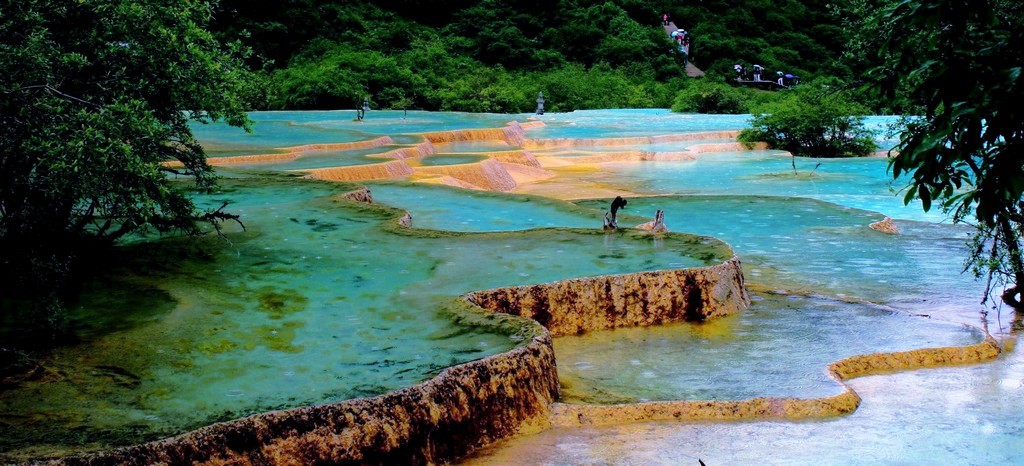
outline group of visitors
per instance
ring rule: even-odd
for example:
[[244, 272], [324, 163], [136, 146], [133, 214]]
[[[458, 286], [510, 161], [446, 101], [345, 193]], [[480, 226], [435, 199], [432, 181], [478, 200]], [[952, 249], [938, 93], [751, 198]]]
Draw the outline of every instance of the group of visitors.
[[[677, 42], [678, 51], [684, 55], [684, 59], [689, 56], [690, 44], [690, 34], [685, 30], [680, 28], [671, 32], [671, 38]], [[662, 16], [662, 22], [663, 26], [669, 26], [673, 25], [671, 15], [666, 12]]]
[[[766, 79], [764, 67], [758, 64], [754, 64], [749, 70], [743, 63], [738, 63], [734, 65], [737, 81], [743, 81], [764, 82], [773, 81], [770, 79]], [[788, 87], [796, 85], [800, 83], [800, 77], [792, 74], [777, 70], [774, 82], [780, 86], [784, 87]]]
[[679, 52], [683, 53], [684, 58], [689, 56], [690, 42], [690, 36], [689, 32], [683, 29], [679, 29], [672, 32], [671, 36], [677, 43]]

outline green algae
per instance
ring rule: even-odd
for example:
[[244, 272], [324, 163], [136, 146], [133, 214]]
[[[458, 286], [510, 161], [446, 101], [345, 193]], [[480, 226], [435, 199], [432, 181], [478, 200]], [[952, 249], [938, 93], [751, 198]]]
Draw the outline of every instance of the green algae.
[[264, 287], [257, 291], [257, 298], [259, 303], [258, 308], [268, 314], [270, 318], [276, 320], [284, 318], [286, 315], [304, 310], [308, 304], [308, 298], [304, 295], [294, 290], [280, 290], [269, 287]]
[[[541, 331], [533, 322], [444, 303], [452, 297], [481, 286], [504, 286], [594, 274], [711, 264], [731, 257], [732, 252], [722, 241], [675, 233], [660, 236], [628, 229], [608, 233], [599, 230], [607, 200], [595, 201], [593, 208], [523, 196], [447, 190], [475, 201], [503, 201], [516, 206], [510, 219], [491, 223], [522, 228], [514, 217], [541, 206], [572, 215], [592, 229], [554, 228], [511, 234], [449, 233], [443, 224], [434, 229], [405, 228], [395, 222], [405, 210], [339, 200], [339, 196], [355, 186], [296, 180], [294, 175], [260, 175], [248, 170], [223, 170], [231, 179], [225, 189], [202, 201], [213, 208], [228, 200], [230, 210], [242, 210], [249, 232], [228, 224], [227, 241], [211, 237], [197, 241], [207, 255], [204, 261], [167, 254], [163, 263], [142, 272], [142, 282], [156, 290], [171, 290], [165, 298], [174, 305], [153, 320], [130, 321], [114, 335], [96, 343], [103, 348], [87, 357], [90, 373], [77, 375], [75, 366], [56, 371], [79, 386], [96, 384], [66, 398], [94, 407], [99, 415], [78, 411], [61, 412], [63, 403], [44, 415], [26, 415], [42, 422], [68, 422], [68, 431], [89, 431], [91, 436], [72, 439], [71, 444], [91, 445], [97, 439], [122, 444], [263, 410], [379, 394], [420, 381], [449, 366], [504, 350]], [[159, 409], [176, 401], [172, 393], [189, 400], [159, 414], [135, 412], [120, 423], [105, 411]], [[744, 259], [758, 257], [763, 269], [785, 274], [790, 264], [772, 265], [773, 255], [743, 251]], [[58, 399], [75, 390], [41, 386], [42, 399]], [[174, 422], [146, 420], [146, 416], [173, 416], [177, 411], [190, 414]], [[136, 391], [127, 401], [91, 396]], [[620, 224], [650, 220], [620, 213]], [[292, 387], [278, 392], [259, 390], [270, 383]], [[54, 436], [23, 434], [43, 445]], [[174, 379], [192, 379], [197, 387], [165, 382]], [[332, 362], [315, 367], [304, 360], [319, 358]], [[297, 376], [332, 379], [319, 385]], [[137, 361], [152, 362], [153, 371], [144, 370]], [[664, 257], [684, 257], [687, 261], [665, 262]], [[131, 356], [111, 356], [131, 348]], [[279, 222], [297, 227], [278, 230]], [[114, 317], [123, 310], [111, 303]], [[103, 429], [118, 432], [113, 435], [96, 433]], [[346, 250], [334, 256], [323, 251]], [[499, 246], [510, 251], [486, 251]], [[649, 205], [662, 206], [660, 198]]]
[[[82, 344], [59, 350], [43, 365], [60, 375], [49, 381], [31, 381], [0, 395], [0, 412], [31, 417], [39, 412], [39, 400], [47, 400], [49, 420], [31, 425], [15, 422], [41, 445], [74, 452], [89, 448], [82, 436], [65, 443], [67, 425], [105, 426], [133, 442], [196, 428], [226, 417], [240, 417], [267, 409], [338, 401], [355, 396], [378, 394], [418, 383], [453, 365], [506, 351], [544, 332], [536, 323], [521, 318], [483, 313], [455, 297], [467, 292], [499, 286], [542, 283], [561, 279], [705, 264], [708, 252], [722, 245], [684, 234], [652, 235], [634, 231], [604, 232], [596, 229], [550, 228], [511, 232], [472, 233], [397, 227], [403, 210], [341, 199], [356, 187], [277, 176], [250, 176], [223, 180], [224, 189], [196, 197], [199, 206], [216, 208], [228, 200], [227, 210], [240, 214], [246, 227], [225, 223], [223, 238], [212, 235], [194, 240], [176, 239], [142, 242], [120, 249], [114, 275], [131, 276], [132, 290], [151, 289], [139, 295], [162, 306], [124, 300], [143, 309], [139, 319], [123, 319], [130, 311], [111, 298], [87, 312], [107, 312], [116, 331], [91, 333]], [[0, 434], [3, 449], [19, 456], [27, 452]], [[529, 209], [536, 199], [515, 199], [515, 203]], [[591, 259], [601, 255], [603, 264], [595, 269]], [[732, 254], [719, 248], [722, 261]], [[106, 292], [100, 287], [85, 294]]]

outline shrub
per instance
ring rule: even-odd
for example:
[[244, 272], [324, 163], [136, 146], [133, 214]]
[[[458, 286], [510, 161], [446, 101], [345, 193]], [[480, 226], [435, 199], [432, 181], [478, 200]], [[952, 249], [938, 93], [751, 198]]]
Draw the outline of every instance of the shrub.
[[713, 114], [740, 114], [748, 112], [748, 93], [741, 89], [736, 88], [722, 82], [703, 80], [698, 80], [690, 83], [677, 94], [671, 109], [675, 112], [683, 112]]
[[866, 128], [863, 123], [863, 116], [868, 112], [864, 107], [851, 101], [841, 92], [827, 92], [824, 88], [808, 88], [795, 91], [787, 91], [780, 100], [757, 107], [752, 122], [752, 128], [743, 130], [739, 136], [739, 141], [748, 143], [760, 141], [767, 142], [771, 147], [789, 151], [795, 156], [822, 157], [866, 156], [877, 148], [873, 131]]

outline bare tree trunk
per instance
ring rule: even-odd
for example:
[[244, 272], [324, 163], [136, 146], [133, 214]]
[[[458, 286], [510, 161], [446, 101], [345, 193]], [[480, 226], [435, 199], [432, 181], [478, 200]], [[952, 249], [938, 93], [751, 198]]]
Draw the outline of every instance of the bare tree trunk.
[[1019, 288], [1024, 282], [1024, 262], [1021, 257], [1021, 251], [1019, 245], [1019, 239], [1008, 218], [1000, 217], [997, 219], [1007, 250], [1007, 254], [1011, 268], [1011, 272], [1014, 278], [1014, 284], [1005, 290], [1001, 297], [1005, 303], [1017, 310], [1022, 309], [1022, 302], [1016, 297], [1021, 293]]
[[664, 223], [664, 214], [663, 210], [657, 210], [655, 218], [652, 227], [651, 231], [655, 233], [660, 233], [667, 232], [668, 230]]

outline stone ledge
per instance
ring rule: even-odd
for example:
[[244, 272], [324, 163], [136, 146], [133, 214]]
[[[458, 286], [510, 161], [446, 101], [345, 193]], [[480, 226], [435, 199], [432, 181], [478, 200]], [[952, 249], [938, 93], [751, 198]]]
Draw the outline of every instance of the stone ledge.
[[550, 407], [558, 395], [558, 383], [550, 334], [538, 325], [530, 322], [528, 331], [535, 334], [526, 345], [490, 357], [448, 368], [429, 381], [379, 396], [259, 414], [213, 425], [171, 438], [94, 455], [59, 459], [45, 464], [65, 465], [240, 464], [428, 464], [449, 462], [493, 441], [514, 435], [522, 429], [547, 427]]
[[853, 378], [896, 371], [982, 362], [994, 359], [1002, 352], [999, 346], [990, 336], [983, 342], [970, 346], [929, 348], [900, 352], [857, 355], [834, 362], [828, 366], [827, 373], [843, 387], [843, 392], [835, 396], [809, 399], [793, 398], [757, 398], [733, 401], [667, 401], [612, 405], [600, 405], [556, 403], [552, 411], [552, 425], [558, 427], [573, 427], [611, 425], [638, 422], [675, 420], [692, 421], [757, 420], [798, 420], [834, 417], [853, 413], [859, 406], [862, 398], [845, 382]]
[[[47, 464], [62, 465], [233, 464], [433, 464], [453, 461], [493, 441], [550, 427], [559, 387], [551, 330], [517, 315], [533, 315], [531, 311], [510, 308], [488, 310], [509, 315], [503, 318], [518, 325], [517, 334], [529, 339], [526, 345], [476, 361], [450, 367], [429, 381], [379, 396], [259, 414], [202, 428], [179, 436], [104, 453], [53, 460]], [[492, 290], [464, 295], [474, 314], [485, 310], [471, 304], [485, 296], [515, 295], [519, 289], [538, 289], [559, 304], [545, 308], [559, 318], [547, 320], [554, 328], [576, 332], [627, 325], [652, 325], [682, 319], [702, 319], [739, 310], [749, 305], [738, 258], [714, 266], [692, 269], [658, 271], [560, 281], [543, 285]], [[611, 300], [600, 315], [587, 310], [601, 300]], [[526, 307], [525, 299], [516, 302]]]
[[740, 261], [735, 257], [718, 265], [689, 269], [656, 271], [573, 279], [537, 285], [510, 287], [474, 292], [464, 295], [464, 299], [490, 311], [517, 315], [535, 320], [548, 329], [555, 336], [577, 334], [620, 327], [647, 326], [683, 321], [698, 321], [730, 314], [746, 308], [750, 302], [745, 287]]

